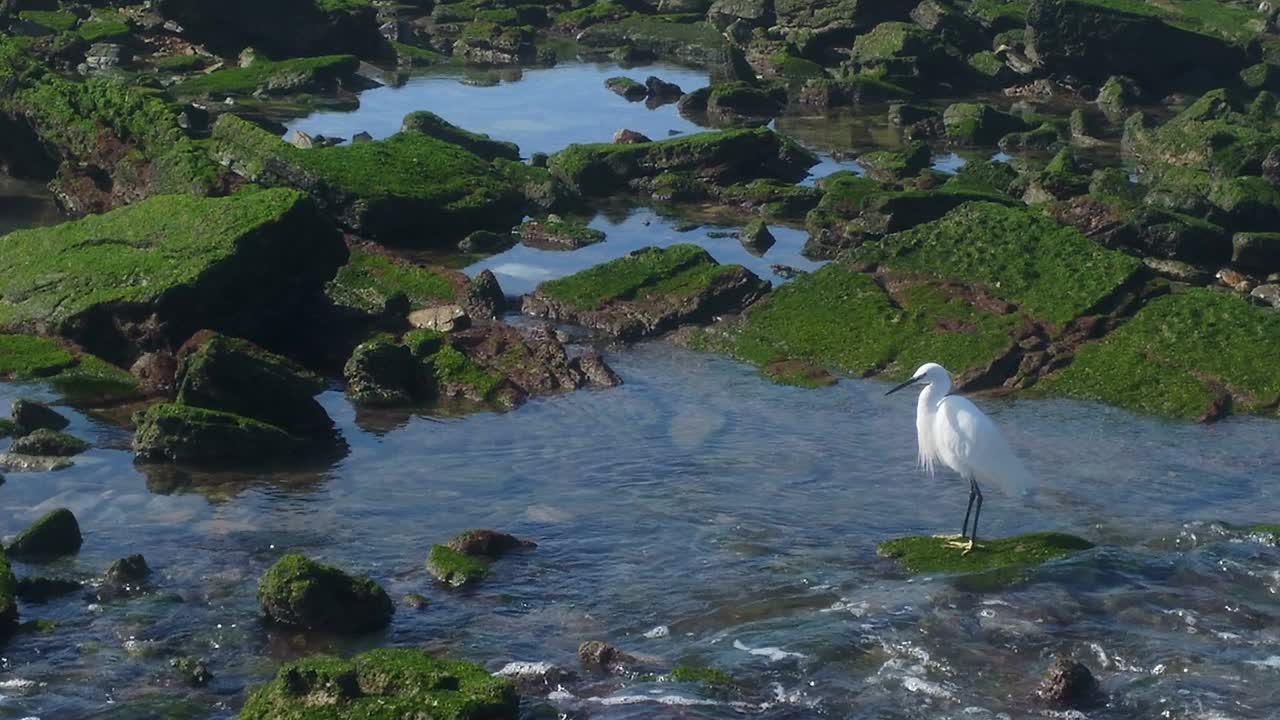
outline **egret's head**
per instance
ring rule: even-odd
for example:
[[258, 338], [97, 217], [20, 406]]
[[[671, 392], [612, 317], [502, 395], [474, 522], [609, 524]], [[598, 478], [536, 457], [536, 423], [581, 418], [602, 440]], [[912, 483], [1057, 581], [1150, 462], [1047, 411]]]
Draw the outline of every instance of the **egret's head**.
[[940, 365], [936, 363], [926, 363], [918, 368], [910, 379], [889, 390], [886, 395], [916, 384], [930, 385], [935, 383], [940, 385], [945, 383], [949, 386], [950, 380], [949, 373]]

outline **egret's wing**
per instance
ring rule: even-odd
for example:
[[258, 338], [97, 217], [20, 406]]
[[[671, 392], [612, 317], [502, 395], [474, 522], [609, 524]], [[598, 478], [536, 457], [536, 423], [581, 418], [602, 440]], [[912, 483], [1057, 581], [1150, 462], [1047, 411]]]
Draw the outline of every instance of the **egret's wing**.
[[969, 400], [958, 396], [947, 396], [939, 406], [939, 418], [942, 422], [935, 432], [940, 436], [938, 440], [968, 467], [978, 481], [994, 483], [1011, 496], [1016, 497], [1031, 491], [1033, 479], [992, 421]]

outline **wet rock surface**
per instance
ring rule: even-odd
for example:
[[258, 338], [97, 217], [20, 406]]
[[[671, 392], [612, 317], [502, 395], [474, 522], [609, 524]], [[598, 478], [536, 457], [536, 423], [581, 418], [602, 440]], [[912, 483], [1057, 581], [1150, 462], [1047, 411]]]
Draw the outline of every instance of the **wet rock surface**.
[[1036, 692], [1037, 698], [1047, 706], [1063, 708], [1086, 709], [1099, 701], [1100, 689], [1096, 680], [1087, 666], [1077, 661], [1058, 656], [1051, 664]]
[[394, 608], [390, 599], [379, 585], [368, 578], [351, 576], [336, 568], [318, 563], [296, 554], [283, 557], [264, 574], [258, 584], [257, 597], [264, 613], [273, 622], [292, 627], [327, 630], [338, 633], [361, 633], [385, 627], [390, 621]]

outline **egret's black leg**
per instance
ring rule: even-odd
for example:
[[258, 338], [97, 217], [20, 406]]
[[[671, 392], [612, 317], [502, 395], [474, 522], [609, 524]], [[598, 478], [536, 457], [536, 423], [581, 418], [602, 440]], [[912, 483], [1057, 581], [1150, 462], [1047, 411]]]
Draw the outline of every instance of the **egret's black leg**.
[[971, 480], [972, 484], [972, 492], [976, 494], [976, 506], [974, 516], [974, 521], [972, 531], [969, 537], [972, 543], [976, 543], [978, 522], [983, 501], [983, 495], [976, 482]]
[[[977, 494], [975, 481], [970, 477], [970, 490], [966, 512], [960, 537], [962, 540], [968, 537], [968, 533], [970, 514], [972, 512]], [[975, 526], [976, 529], [976, 521]]]

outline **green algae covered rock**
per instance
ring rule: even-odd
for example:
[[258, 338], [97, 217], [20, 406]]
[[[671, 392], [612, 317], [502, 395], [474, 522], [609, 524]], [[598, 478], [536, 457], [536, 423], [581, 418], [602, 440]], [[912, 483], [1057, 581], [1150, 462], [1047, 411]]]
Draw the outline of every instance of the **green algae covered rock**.
[[947, 137], [950, 142], [957, 145], [994, 145], [1005, 135], [1026, 129], [1025, 123], [1018, 117], [997, 110], [985, 103], [956, 103], [947, 107], [943, 114], [943, 121]]
[[452, 124], [435, 114], [427, 111], [416, 111], [405, 116], [402, 123], [402, 131], [421, 133], [461, 147], [487, 160], [502, 158], [515, 161], [520, 159], [518, 146], [513, 143], [493, 140], [487, 135], [471, 132]]
[[13, 401], [11, 411], [12, 421], [20, 433], [26, 434], [41, 429], [56, 431], [62, 431], [70, 424], [69, 420], [45, 404], [29, 400], [20, 399]]
[[323, 380], [293, 361], [265, 350], [247, 341], [215, 333], [200, 333], [184, 346], [178, 369], [176, 401], [180, 404], [244, 416], [299, 434], [326, 432], [332, 428], [332, 421], [314, 397], [325, 388]]
[[140, 460], [206, 464], [264, 461], [298, 456], [313, 448], [313, 444], [276, 426], [230, 413], [173, 403], [165, 403], [153, 406], [134, 415], [136, 431], [133, 443], [134, 452]]
[[688, 173], [699, 179], [724, 185], [760, 178], [768, 178], [795, 182], [802, 179], [817, 161], [815, 156], [792, 141], [763, 128], [697, 134], [686, 137], [646, 143], [572, 145], [549, 159], [551, 173], [585, 195], [606, 195], [622, 189], [631, 181], [656, 177], [665, 173]]
[[231, 66], [209, 73], [197, 74], [179, 83], [174, 89], [175, 94], [184, 97], [207, 95], [215, 97], [258, 94], [285, 95], [325, 91], [336, 86], [342, 81], [350, 81], [359, 67], [360, 60], [353, 55], [330, 55], [318, 57], [298, 58], [275, 62], [257, 58], [251, 65], [245, 67]]
[[697, 15], [648, 15], [635, 13], [613, 22], [597, 22], [578, 35], [578, 42], [592, 48], [624, 48], [651, 56], [671, 57], [689, 62], [708, 65], [722, 62], [726, 55], [724, 36]]
[[417, 131], [401, 132], [384, 140], [332, 147], [299, 149], [248, 122], [226, 114], [213, 126], [213, 153], [238, 174], [254, 182], [270, 186], [287, 186], [308, 192], [345, 227], [365, 237], [388, 244], [421, 247], [451, 245], [474, 229], [505, 230], [522, 220], [527, 199], [506, 168], [486, 160], [460, 146]]
[[17, 536], [7, 549], [8, 556], [23, 559], [46, 559], [77, 552], [82, 544], [82, 539], [78, 523], [73, 513], [69, 509], [61, 508], [46, 514]]
[[[23, 335], [0, 334], [0, 377], [19, 380], [48, 380], [54, 388], [70, 402], [91, 405], [133, 399], [141, 394], [139, 383], [129, 373], [94, 356], [63, 345], [52, 339]], [[22, 432], [28, 432], [31, 428], [14, 427]]]
[[908, 143], [900, 148], [882, 150], [861, 154], [857, 160], [871, 178], [884, 182], [893, 182], [915, 175], [929, 166], [931, 158], [929, 147], [923, 142], [916, 141]]
[[358, 633], [379, 629], [389, 624], [394, 608], [390, 598], [378, 584], [366, 577], [353, 577], [336, 568], [318, 563], [297, 554], [289, 554], [277, 561], [260, 579], [257, 590], [257, 598], [266, 616], [276, 623], [297, 628], [325, 630], [341, 633]]
[[435, 720], [514, 720], [518, 716], [519, 698], [510, 680], [492, 676], [480, 666], [468, 663], [438, 659], [417, 650], [405, 649], [380, 649], [367, 652], [348, 660], [329, 657], [311, 657], [282, 666], [274, 680], [253, 692], [239, 716], [239, 720], [395, 720], [420, 717]]
[[738, 312], [767, 292], [770, 285], [741, 266], [719, 264], [704, 250], [694, 245], [675, 245], [663, 249], [649, 248], [561, 279], [544, 283], [531, 295], [525, 298], [523, 309], [526, 314], [554, 321], [574, 322], [621, 339], [635, 339], [667, 332], [683, 324], [708, 322], [717, 315]]
[[456, 301], [459, 291], [448, 274], [438, 269], [407, 262], [370, 247], [351, 247], [349, 260], [326, 287], [326, 294], [338, 307], [359, 313], [377, 316], [404, 315], [414, 308]]
[[715, 668], [685, 665], [674, 667], [670, 674], [671, 680], [675, 682], [699, 684], [714, 688], [732, 687], [737, 684], [733, 677], [724, 671]]
[[1041, 381], [1037, 387], [1047, 392], [1113, 404], [1146, 413], [1189, 419], [1211, 420], [1230, 412], [1274, 414], [1280, 399], [1280, 370], [1272, 360], [1280, 349], [1280, 314], [1253, 306], [1241, 298], [1204, 289], [1195, 289], [1154, 299], [1126, 323], [1100, 341], [1081, 347], [1071, 365]]
[[14, 454], [25, 455], [66, 457], [73, 456], [88, 450], [91, 446], [87, 442], [63, 433], [46, 429], [37, 429], [24, 436], [13, 441], [9, 451]]
[[424, 388], [414, 357], [409, 348], [389, 336], [378, 336], [356, 347], [344, 368], [344, 376], [347, 382], [347, 394], [354, 404], [367, 406], [403, 406], [426, 400], [429, 388]]
[[0, 548], [0, 642], [6, 640], [16, 628], [18, 620], [17, 597], [18, 584], [11, 568], [4, 550]]
[[945, 539], [932, 537], [904, 537], [881, 543], [877, 548], [879, 555], [897, 560], [907, 570], [914, 573], [978, 573], [1002, 568], [1035, 566], [1093, 548], [1093, 544], [1078, 537], [1059, 533], [1035, 533], [1001, 539], [979, 539], [979, 548], [965, 555], [961, 549], [949, 546]]
[[489, 563], [483, 559], [460, 552], [445, 545], [434, 545], [431, 550], [427, 563], [427, 568], [431, 575], [442, 582], [454, 587], [459, 587], [479, 581], [488, 573]]
[[306, 196], [288, 189], [243, 192], [227, 198], [210, 199], [177, 195], [156, 197], [112, 212], [54, 226], [17, 231], [0, 239], [0, 327], [39, 330], [61, 335], [110, 360], [129, 361], [148, 344], [175, 347], [202, 326], [250, 338], [265, 336], [295, 323], [300, 312], [347, 257], [341, 238]]
[[542, 220], [527, 220], [514, 231], [520, 235], [522, 244], [539, 249], [554, 250], [574, 250], [603, 241], [607, 238], [604, 232], [587, 226], [581, 223], [563, 219], [554, 215]]

